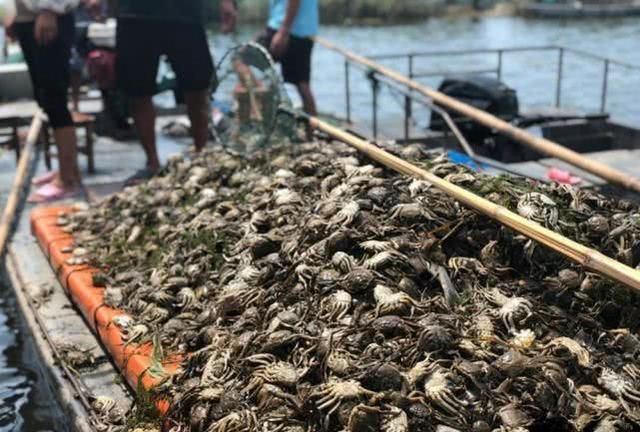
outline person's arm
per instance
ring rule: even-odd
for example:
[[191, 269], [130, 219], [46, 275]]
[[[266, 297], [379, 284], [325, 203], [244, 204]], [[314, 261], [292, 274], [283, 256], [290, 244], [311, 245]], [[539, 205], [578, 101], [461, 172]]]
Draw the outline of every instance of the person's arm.
[[285, 18], [280, 28], [274, 36], [271, 43], [270, 50], [275, 57], [283, 55], [286, 51], [288, 47], [290, 36], [290, 31], [294, 21], [298, 14], [300, 7], [301, 0], [288, 0]]
[[228, 33], [233, 32], [235, 29], [237, 18], [237, 5], [235, 0], [222, 0], [220, 4], [220, 11], [222, 22], [222, 33]]

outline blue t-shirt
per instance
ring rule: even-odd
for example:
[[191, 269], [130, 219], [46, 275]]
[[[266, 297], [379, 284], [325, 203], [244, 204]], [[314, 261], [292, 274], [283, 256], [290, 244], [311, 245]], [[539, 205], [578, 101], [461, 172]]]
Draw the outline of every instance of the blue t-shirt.
[[[319, 28], [319, 11], [318, 0], [300, 0], [300, 5], [298, 13], [291, 27], [291, 34], [298, 37], [311, 37], [317, 35]], [[288, 0], [270, 0], [270, 9], [268, 27], [277, 30], [281, 27], [284, 21], [288, 4]]]

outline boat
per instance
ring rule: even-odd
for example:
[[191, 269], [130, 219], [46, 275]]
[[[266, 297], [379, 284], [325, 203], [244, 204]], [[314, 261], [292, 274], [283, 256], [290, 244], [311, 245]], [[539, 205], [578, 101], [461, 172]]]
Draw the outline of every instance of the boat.
[[[59, 272], [61, 265], [58, 254], [54, 253], [67, 239], [52, 237], [48, 243], [33, 237], [31, 229], [43, 226], [55, 226], [59, 215], [58, 210], [33, 212], [33, 208], [27, 205], [19, 218], [5, 261], [7, 281], [14, 291], [28, 330], [35, 340], [44, 375], [55, 393], [58, 404], [68, 419], [67, 430], [87, 432], [93, 430], [91, 415], [96, 396], [112, 398], [125, 410], [135, 398], [131, 388], [123, 385], [118, 363], [112, 359], [92, 330], [96, 323], [94, 316], [80, 311], [75, 307], [83, 301], [69, 291], [67, 274]], [[603, 153], [611, 152], [611, 163], [632, 166], [635, 175], [640, 153], [640, 130], [613, 122], [606, 113], [582, 115], [559, 110], [523, 114], [514, 100], [514, 91], [498, 81], [466, 77], [449, 77], [440, 88], [462, 98], [445, 87], [457, 87], [474, 94], [474, 100], [486, 110], [495, 110], [490, 105], [497, 103], [496, 113], [527, 128], [538, 128], [540, 133], [594, 157], [601, 157]], [[394, 141], [399, 144], [420, 143], [431, 149], [443, 150], [468, 159], [461, 162], [474, 162], [474, 155], [482, 155], [481, 163], [487, 163], [497, 172], [514, 171], [531, 177], [544, 179], [545, 174], [526, 167], [527, 162], [542, 166], [539, 154], [515, 154], [511, 150], [516, 144], [506, 142], [487, 148], [487, 142], [498, 139], [490, 130], [467, 129], [463, 120], [454, 118], [454, 124], [470, 138], [466, 142], [433, 119], [431, 126], [412, 133], [408, 129], [395, 131]], [[145, 162], [142, 153], [131, 152], [130, 143], [109, 139], [99, 139], [95, 145], [98, 150], [99, 173], [85, 178], [88, 202], [95, 202], [122, 188], [123, 180]], [[94, 368], [71, 371], [65, 364], [55, 340], [61, 340], [90, 349], [100, 361]], [[162, 158], [184, 149], [178, 141], [164, 137], [159, 140], [159, 150]], [[358, 133], [370, 137], [379, 134], [374, 118], [374, 129], [368, 131], [356, 124], [351, 125]], [[436, 106], [437, 118], [450, 118], [454, 115]], [[415, 104], [423, 102], [408, 94], [406, 99]], [[603, 183], [585, 173], [579, 173], [590, 181]], [[44, 166], [34, 165], [35, 173], [42, 173]], [[409, 108], [405, 113], [405, 126], [411, 117]], [[1, 183], [0, 188], [7, 188], [7, 183]]]
[[527, 2], [518, 9], [523, 16], [542, 18], [559, 18], [563, 19], [572, 18], [604, 18], [636, 16], [640, 15], [640, 2], [633, 0], [630, 1], [626, 0], [616, 1], [618, 0], [602, 1], [595, 0], [587, 1], [543, 1]]
[[[551, 45], [472, 50], [432, 51], [385, 54], [375, 54], [368, 57], [376, 61], [394, 61], [407, 69], [398, 69], [402, 75], [416, 81], [440, 77], [439, 91], [489, 113], [533, 135], [548, 139], [589, 158], [606, 164], [632, 176], [637, 175], [637, 167], [640, 163], [640, 129], [619, 119], [616, 113], [609, 113], [608, 108], [611, 69], [619, 68], [630, 74], [640, 75], [640, 66], [568, 47]], [[399, 83], [380, 74], [369, 72], [372, 109], [370, 119], [358, 122], [354, 127], [360, 135], [402, 143], [420, 143], [432, 149], [449, 152], [460, 161], [466, 160], [480, 162], [476, 167], [491, 172], [508, 172], [548, 182], [559, 171], [568, 176], [579, 180], [582, 186], [601, 188], [611, 192], [616, 190], [624, 196], [639, 197], [616, 188], [600, 178], [557, 159], [546, 156], [487, 127], [470, 120], [450, 109], [436, 104], [406, 87], [406, 82]], [[504, 63], [511, 54], [520, 54], [535, 53], [549, 57], [547, 63], [556, 73], [556, 81], [549, 84], [554, 92], [554, 104], [530, 106], [518, 98], [518, 91], [504, 81]], [[602, 68], [602, 80], [598, 85], [599, 100], [590, 102], [599, 108], [582, 109], [565, 104], [564, 88], [568, 86], [565, 72], [566, 64], [577, 59], [588, 62], [593, 66]], [[455, 58], [459, 61], [469, 58], [476, 62], [481, 55], [486, 62], [459, 73], [438, 69], [418, 70], [414, 65], [418, 60]], [[347, 57], [345, 72], [345, 117], [351, 121], [352, 79], [350, 75], [350, 68], [370, 69]], [[380, 105], [394, 101], [386, 106], [398, 106], [397, 113], [403, 117], [403, 122], [387, 121], [379, 116]], [[383, 86], [395, 97], [383, 101], [380, 90]], [[418, 109], [427, 109], [430, 113], [426, 119], [415, 114]], [[399, 98], [403, 103], [397, 104]]]

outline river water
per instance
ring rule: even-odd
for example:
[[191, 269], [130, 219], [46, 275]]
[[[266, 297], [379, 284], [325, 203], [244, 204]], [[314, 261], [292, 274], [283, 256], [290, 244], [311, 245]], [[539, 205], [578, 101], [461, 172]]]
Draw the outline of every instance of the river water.
[[60, 419], [60, 414], [53, 407], [50, 391], [44, 384], [40, 370], [36, 361], [36, 353], [29, 337], [24, 330], [17, 312], [17, 307], [14, 297], [0, 282], [0, 432], [22, 431], [26, 432], [65, 431]]
[[[492, 49], [529, 46], [560, 45], [583, 50], [629, 63], [640, 65], [640, 51], [636, 48], [640, 35], [640, 20], [636, 18], [604, 20], [537, 20], [512, 17], [487, 17], [474, 20], [470, 18], [434, 19], [410, 25], [375, 27], [352, 27], [326, 26], [322, 28], [321, 35], [351, 50], [368, 55], [448, 50]], [[503, 58], [503, 81], [518, 92], [521, 106], [530, 107], [549, 106], [555, 104], [559, 52], [530, 52], [506, 54]], [[563, 108], [591, 114], [600, 110], [604, 64], [566, 53], [564, 60], [561, 99]], [[318, 45], [314, 52], [314, 63], [312, 83], [316, 93], [320, 111], [345, 117], [345, 86], [343, 58]], [[637, 123], [640, 116], [640, 106], [636, 102], [640, 96], [640, 69], [636, 71], [610, 65], [606, 110], [616, 119], [631, 124]], [[436, 72], [459, 73], [472, 70], [497, 68], [497, 56], [486, 54], [442, 58], [430, 56], [414, 60], [414, 72]], [[366, 123], [371, 119], [371, 97], [370, 84], [361, 71], [353, 70], [351, 76], [353, 120]], [[383, 90], [380, 97], [380, 123], [400, 125], [402, 119], [402, 100], [397, 96]], [[233, 42], [229, 38], [216, 36], [212, 40], [218, 55]], [[407, 59], [386, 61], [382, 63], [404, 73], [408, 72]], [[244, 28], [239, 41], [253, 36], [260, 29]], [[442, 76], [419, 79], [426, 84], [437, 87]], [[423, 116], [425, 122], [429, 114], [425, 112]]]
[[[488, 17], [476, 20], [466, 18], [436, 19], [412, 25], [378, 27], [324, 27], [321, 35], [352, 50], [368, 55], [439, 50], [499, 48], [539, 45], [562, 45], [640, 65], [640, 52], [637, 48], [640, 37], [640, 21], [636, 18], [610, 20], [556, 21], [535, 20], [507, 17]], [[53, 412], [49, 405], [50, 397], [39, 376], [37, 367], [33, 364], [34, 354], [27, 335], [22, 331], [12, 296], [0, 285], [0, 432], [58, 430], [59, 413]], [[531, 52], [506, 56], [503, 61], [503, 80], [518, 91], [523, 106], [551, 105], [555, 100], [557, 65], [557, 53]], [[564, 66], [565, 81], [562, 88], [563, 106], [579, 108], [582, 112], [599, 110], [603, 71], [601, 65], [567, 55]], [[344, 117], [345, 110], [343, 61], [341, 57], [318, 46], [314, 53], [313, 84], [321, 111]], [[618, 120], [634, 124], [640, 119], [640, 104], [634, 103], [640, 96], [640, 73], [611, 67], [607, 108]], [[496, 67], [496, 58], [485, 54], [454, 59], [438, 59], [429, 57], [415, 61], [415, 71], [442, 71], [455, 72]], [[366, 122], [370, 115], [371, 97], [368, 83], [362, 72], [352, 71], [353, 120]], [[399, 123], [401, 112], [397, 96], [382, 92], [380, 112], [386, 124]], [[217, 36], [211, 38], [219, 59], [224, 51], [236, 42], [246, 40], [257, 34], [258, 28], [244, 27], [236, 38]], [[406, 62], [395, 60], [385, 64], [403, 72], [407, 70]], [[441, 77], [422, 80], [436, 87]]]

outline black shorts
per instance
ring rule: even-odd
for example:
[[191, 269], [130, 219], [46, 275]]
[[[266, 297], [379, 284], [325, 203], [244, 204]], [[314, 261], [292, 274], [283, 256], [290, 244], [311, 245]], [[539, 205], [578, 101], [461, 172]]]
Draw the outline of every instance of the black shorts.
[[120, 18], [118, 22], [116, 50], [116, 69], [118, 86], [128, 95], [134, 97], [153, 96], [156, 92], [156, 84], [160, 55], [166, 55], [176, 75], [180, 90], [188, 92], [205, 90], [214, 85], [215, 73], [212, 56], [210, 52], [205, 29], [202, 25], [194, 23], [131, 18]]
[[[312, 38], [302, 38], [291, 35], [288, 48], [283, 57], [273, 58], [281, 64], [282, 73], [284, 81], [296, 85], [302, 83], [309, 83], [311, 78], [311, 61], [314, 42]], [[273, 38], [276, 33], [273, 29], [267, 28], [264, 34], [257, 40], [260, 44], [269, 49]]]
[[73, 122], [67, 104], [70, 79], [70, 68], [69, 63], [75, 31], [73, 15], [67, 14], [58, 17], [58, 35], [49, 45], [41, 45], [36, 42], [34, 35], [34, 22], [16, 23], [15, 29], [29, 72], [33, 87], [35, 99], [47, 115], [51, 126], [55, 129], [72, 126]]

